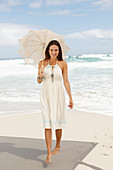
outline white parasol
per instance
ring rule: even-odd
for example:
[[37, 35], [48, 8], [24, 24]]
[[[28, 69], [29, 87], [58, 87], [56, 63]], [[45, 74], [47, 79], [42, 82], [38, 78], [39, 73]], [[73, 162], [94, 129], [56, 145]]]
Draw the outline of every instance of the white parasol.
[[[38, 67], [38, 64], [41, 59], [44, 60], [45, 50], [48, 44], [51, 40], [56, 40], [60, 43], [62, 50], [63, 57], [64, 61], [66, 59], [66, 55], [69, 49], [69, 48], [66, 44], [64, 40], [64, 36], [59, 35], [48, 29], [45, 29], [41, 30], [30, 30], [23, 38], [19, 39], [19, 45], [18, 54], [22, 56], [24, 58], [25, 62], [25, 64], [31, 64], [35, 66], [36, 67]], [[42, 65], [43, 67], [43, 63], [42, 61]]]

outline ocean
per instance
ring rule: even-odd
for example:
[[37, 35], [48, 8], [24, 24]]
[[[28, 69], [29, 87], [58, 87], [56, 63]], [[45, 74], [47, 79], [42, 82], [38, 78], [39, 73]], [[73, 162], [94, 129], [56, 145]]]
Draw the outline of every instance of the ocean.
[[[74, 109], [103, 114], [113, 116], [113, 87], [112, 89], [113, 83], [113, 54], [82, 54], [84, 55], [72, 56], [67, 56], [65, 61], [67, 62], [68, 66], [68, 78], [70, 83], [72, 95], [74, 103]], [[25, 65], [24, 59], [20, 58], [1, 58], [0, 61], [0, 116], [9, 116], [13, 114], [17, 114], [36, 113], [40, 112], [40, 92], [42, 85], [37, 83], [37, 79], [38, 69], [31, 65]], [[68, 105], [69, 98], [64, 86], [63, 84], [66, 100], [66, 106], [69, 111]]]

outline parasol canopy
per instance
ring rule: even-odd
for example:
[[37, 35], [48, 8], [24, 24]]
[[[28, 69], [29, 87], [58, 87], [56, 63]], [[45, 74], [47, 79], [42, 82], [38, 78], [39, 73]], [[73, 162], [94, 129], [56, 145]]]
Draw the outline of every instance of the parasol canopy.
[[[56, 40], [60, 43], [62, 50], [63, 59], [65, 60], [66, 59], [66, 55], [69, 49], [70, 49], [65, 42], [64, 37], [64, 36], [57, 34], [52, 31], [48, 29], [44, 29], [42, 30], [30, 30], [23, 38], [19, 39], [19, 48], [17, 53], [23, 57], [25, 61], [25, 64], [30, 64], [36, 66], [34, 67], [38, 67], [38, 64], [41, 59], [44, 60], [45, 54], [45, 50], [48, 44], [51, 40]], [[42, 64], [43, 66], [43, 61]]]

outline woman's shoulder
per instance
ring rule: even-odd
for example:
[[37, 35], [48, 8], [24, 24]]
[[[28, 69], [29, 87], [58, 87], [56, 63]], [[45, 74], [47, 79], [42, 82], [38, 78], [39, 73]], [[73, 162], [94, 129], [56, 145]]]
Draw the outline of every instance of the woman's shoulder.
[[61, 64], [64, 68], [67, 64], [67, 62], [63, 60], [58, 62], [60, 63], [58, 64]]
[[62, 71], [67, 67], [67, 63], [63, 60], [58, 62], [60, 67], [61, 67]]
[[40, 60], [39, 63], [39, 65], [42, 65], [42, 61], [44, 65], [49, 62], [47, 61], [49, 60], [45, 59], [47, 60], [43, 59], [45, 60]]
[[63, 60], [59, 61], [61, 64], [65, 64], [67, 63]]

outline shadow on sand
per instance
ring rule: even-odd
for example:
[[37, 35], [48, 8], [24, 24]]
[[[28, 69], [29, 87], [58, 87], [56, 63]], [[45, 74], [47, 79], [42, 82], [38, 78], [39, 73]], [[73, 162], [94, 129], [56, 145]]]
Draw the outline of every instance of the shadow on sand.
[[[52, 162], [47, 165], [45, 162], [47, 152], [46, 148], [46, 144], [44, 140], [42, 139], [23, 138], [15, 137], [0, 137], [0, 170], [41, 170], [45, 169], [50, 170], [74, 170], [77, 166], [77, 165], [81, 164], [85, 166], [89, 167], [95, 170], [102, 170], [102, 169], [93, 165], [88, 164], [82, 161], [88, 154], [97, 144], [97, 143], [86, 142], [74, 141], [61, 141], [61, 148], [60, 152], [56, 155], [52, 156]], [[52, 143], [52, 149], [54, 148], [55, 144], [55, 140], [53, 140]]]

